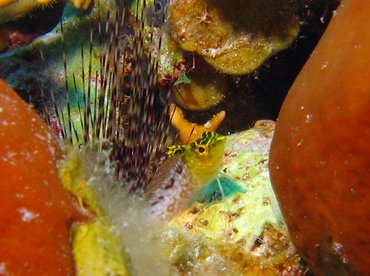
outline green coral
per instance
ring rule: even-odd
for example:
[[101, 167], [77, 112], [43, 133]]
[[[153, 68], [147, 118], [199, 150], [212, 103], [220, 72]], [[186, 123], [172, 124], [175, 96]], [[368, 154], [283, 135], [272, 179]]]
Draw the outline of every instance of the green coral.
[[[223, 173], [219, 175], [219, 179], [212, 182], [199, 194], [197, 200], [187, 209], [169, 222], [168, 229], [164, 231], [163, 240], [168, 243], [170, 260], [182, 271], [189, 273], [203, 273], [222, 274], [224, 270], [226, 275], [275, 275], [289, 269], [298, 275], [303, 274], [304, 268], [289, 238], [270, 182], [267, 164], [269, 148], [271, 138], [257, 127], [243, 132], [227, 136], [227, 140], [224, 159]], [[273, 130], [273, 122], [264, 121], [265, 130], [271, 134]]]
[[[305, 267], [301, 264], [287, 233], [286, 227], [282, 219], [269, 179], [267, 162], [273, 122], [264, 121], [262, 131], [261, 127], [228, 136], [224, 158], [223, 173], [200, 192], [197, 199], [189, 208], [158, 228], [147, 217], [139, 205], [132, 205], [129, 197], [121, 196], [114, 199], [118, 192], [109, 192], [109, 187], [101, 187], [105, 193], [87, 185], [88, 173], [76, 152], [72, 152], [61, 167], [61, 174], [64, 185], [77, 196], [81, 205], [94, 214], [95, 218], [89, 223], [75, 227], [73, 243], [75, 258], [79, 275], [103, 275], [108, 271], [113, 275], [127, 275], [131, 270], [131, 264], [135, 263], [135, 270], [137, 270], [146, 249], [157, 250], [166, 256], [160, 256], [157, 252], [154, 260], [145, 260], [146, 266], [145, 270], [150, 269], [159, 258], [164, 265], [162, 269], [175, 275], [186, 273], [214, 275], [221, 275], [226, 272], [230, 275], [273, 275], [289, 271], [297, 275], [302, 275]], [[130, 244], [127, 251], [130, 255], [126, 258], [122, 240]], [[121, 203], [119, 210], [113, 211], [116, 202], [119, 197]], [[101, 200], [105, 201], [106, 210], [101, 207]], [[127, 205], [136, 210], [126, 211]], [[144, 239], [144, 243], [135, 238]], [[127, 226], [137, 230], [132, 231]], [[105, 215], [108, 209], [109, 216]]]

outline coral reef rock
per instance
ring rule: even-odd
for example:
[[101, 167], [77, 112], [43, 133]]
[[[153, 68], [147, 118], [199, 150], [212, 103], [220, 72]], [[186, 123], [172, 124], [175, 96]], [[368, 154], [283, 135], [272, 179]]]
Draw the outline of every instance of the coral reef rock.
[[198, 53], [210, 64], [218, 70], [227, 74], [240, 75], [248, 73], [256, 69], [271, 55], [287, 47], [296, 37], [299, 31], [299, 22], [296, 14], [298, 6], [295, 0], [276, 1], [272, 0], [262, 0], [258, 1], [252, 0], [191, 0], [187, 1], [175, 0], [170, 7], [169, 18], [175, 39], [184, 50]]
[[224, 158], [223, 173], [203, 190], [199, 194], [196, 201], [187, 209], [172, 219], [163, 234], [163, 239], [168, 245], [169, 254], [171, 261], [181, 272], [188, 273], [214, 275], [274, 275], [282, 273], [289, 275], [302, 275], [305, 268], [300, 261], [288, 236], [286, 228], [281, 216], [269, 179], [267, 160], [274, 123], [270, 121], [258, 122], [258, 127], [239, 133], [227, 136], [227, 140]]

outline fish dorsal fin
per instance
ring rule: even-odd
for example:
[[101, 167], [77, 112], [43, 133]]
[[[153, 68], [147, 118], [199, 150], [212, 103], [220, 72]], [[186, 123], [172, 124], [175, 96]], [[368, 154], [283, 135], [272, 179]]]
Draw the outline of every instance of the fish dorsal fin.
[[171, 179], [174, 179], [176, 173], [176, 169], [179, 171], [183, 169], [183, 166], [180, 155], [176, 155], [166, 159], [159, 167], [152, 180], [150, 181], [145, 190], [146, 196], [146, 200], [149, 200], [152, 195], [159, 189], [164, 189], [169, 186], [171, 186]]
[[155, 217], [162, 219], [169, 219], [176, 213], [184, 209], [192, 198], [194, 193], [191, 175], [183, 163], [180, 156], [176, 155], [167, 159], [159, 168], [152, 180], [147, 186], [145, 199], [146, 199], [150, 213]]

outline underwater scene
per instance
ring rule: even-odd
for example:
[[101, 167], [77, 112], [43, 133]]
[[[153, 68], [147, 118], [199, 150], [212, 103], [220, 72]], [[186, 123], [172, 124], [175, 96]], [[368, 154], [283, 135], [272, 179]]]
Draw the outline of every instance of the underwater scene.
[[370, 0], [0, 0], [0, 276], [37, 275], [122, 276], [213, 275], [370, 275], [370, 102]]

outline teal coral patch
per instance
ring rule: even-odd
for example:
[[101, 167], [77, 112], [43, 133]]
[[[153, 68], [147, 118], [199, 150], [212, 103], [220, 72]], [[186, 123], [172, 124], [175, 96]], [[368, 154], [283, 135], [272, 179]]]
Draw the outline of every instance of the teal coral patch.
[[[246, 189], [229, 177], [222, 175], [215, 179], [202, 190], [195, 200], [201, 203], [208, 204], [218, 201], [220, 201], [225, 197], [229, 197], [237, 193], [245, 193]], [[222, 188], [220, 190], [219, 182]]]

